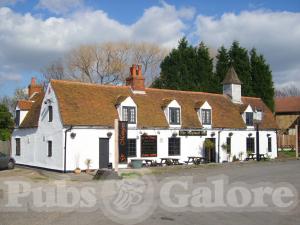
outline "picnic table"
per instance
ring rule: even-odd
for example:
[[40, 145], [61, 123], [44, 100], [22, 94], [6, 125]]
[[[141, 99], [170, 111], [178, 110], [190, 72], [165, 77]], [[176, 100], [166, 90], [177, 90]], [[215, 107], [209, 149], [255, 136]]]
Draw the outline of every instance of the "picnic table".
[[201, 162], [205, 162], [205, 157], [197, 156], [189, 156], [188, 159], [189, 160], [184, 162], [187, 164], [192, 163], [196, 165], [200, 164]]
[[161, 165], [165, 165], [163, 164], [167, 165], [169, 163], [172, 165], [180, 165], [179, 160], [178, 158], [161, 158], [160, 166]]
[[144, 160], [145, 162], [145, 166], [148, 167], [153, 167], [154, 165], [154, 160], [150, 159], [146, 159]]

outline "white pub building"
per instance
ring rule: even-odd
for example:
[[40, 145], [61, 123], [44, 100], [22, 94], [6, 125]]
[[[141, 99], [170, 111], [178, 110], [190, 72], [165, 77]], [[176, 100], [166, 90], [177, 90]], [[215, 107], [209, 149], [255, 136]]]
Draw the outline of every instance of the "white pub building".
[[[130, 75], [126, 81], [126, 86], [115, 86], [83, 83], [75, 81], [51, 80], [45, 91], [32, 79], [29, 89], [30, 99], [19, 101], [16, 111], [16, 126], [12, 138], [12, 155], [18, 164], [66, 172], [71, 171], [78, 167], [83, 170], [87, 168], [86, 161], [91, 160], [90, 169], [115, 167], [115, 135], [114, 120], [128, 121], [128, 129], [126, 154], [119, 166], [124, 168], [133, 159], [151, 159], [159, 161], [164, 157], [177, 158], [181, 162], [187, 161], [188, 156], [198, 156], [203, 157], [210, 162], [217, 162], [231, 161], [234, 157], [244, 160], [250, 152], [256, 153], [256, 134], [254, 121], [261, 119], [259, 126], [259, 152], [271, 158], [277, 157], [276, 124], [272, 113], [259, 97], [241, 97], [241, 83], [233, 68], [229, 70], [223, 82], [223, 94], [146, 88], [144, 84], [144, 78], [139, 65], [133, 65], [130, 69]], [[213, 147], [207, 150], [204, 143], [209, 139]]]

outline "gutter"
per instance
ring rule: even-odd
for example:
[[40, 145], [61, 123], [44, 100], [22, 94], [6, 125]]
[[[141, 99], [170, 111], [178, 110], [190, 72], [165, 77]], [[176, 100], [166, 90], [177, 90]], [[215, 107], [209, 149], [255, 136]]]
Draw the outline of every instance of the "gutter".
[[67, 133], [73, 129], [73, 126], [70, 126], [69, 128], [65, 130], [65, 136], [64, 151], [64, 173], [66, 173], [66, 157], [67, 143]]

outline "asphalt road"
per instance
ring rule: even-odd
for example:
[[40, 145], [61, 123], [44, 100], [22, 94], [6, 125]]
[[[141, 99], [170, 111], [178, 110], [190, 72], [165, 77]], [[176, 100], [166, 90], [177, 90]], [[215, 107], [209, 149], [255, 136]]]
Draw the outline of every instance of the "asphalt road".
[[[138, 221], [142, 224], [152, 225], [163, 224], [203, 224], [208, 225], [233, 224], [280, 225], [300, 225], [300, 206], [299, 202], [300, 184], [300, 161], [293, 160], [282, 162], [268, 162], [240, 164], [224, 166], [174, 169], [168, 169], [168, 173], [164, 173], [163, 169], [156, 171], [154, 176], [146, 177], [137, 179], [135, 178], [126, 179], [129, 184], [141, 179], [145, 182], [150, 182], [151, 189], [150, 192], [144, 192], [142, 187], [131, 190], [131, 195], [125, 195], [127, 202], [131, 202], [134, 208], [128, 209], [123, 194], [120, 199], [114, 195], [115, 193], [109, 185], [115, 185], [114, 181], [108, 184], [104, 182], [84, 182], [73, 180], [67, 180], [68, 187], [73, 187], [78, 190], [83, 190], [86, 186], [97, 192], [91, 191], [93, 197], [97, 199], [95, 206], [87, 209], [83, 209], [79, 208], [71, 209], [68, 212], [61, 208], [52, 207], [49, 211], [53, 212], [45, 212], [45, 208], [31, 208], [29, 203], [33, 201], [33, 192], [38, 192], [36, 188], [40, 188], [46, 192], [57, 181], [53, 175], [50, 179], [43, 177], [35, 177], [35, 179], [28, 179], [32, 174], [22, 176], [22, 172], [14, 173], [11, 177], [7, 171], [0, 171], [0, 184], [2, 183], [2, 192], [0, 187], [0, 225], [44, 225], [48, 224], [63, 225], [77, 225], [86, 224], [93, 225], [126, 223]], [[259, 185], [269, 185], [273, 188], [277, 188], [282, 184], [286, 184], [295, 192], [296, 196], [292, 199], [295, 205], [289, 208], [284, 211], [267, 207], [267, 210], [253, 209], [238, 207], [234, 209], [227, 207], [217, 210], [213, 207], [205, 210], [194, 206], [180, 207], [174, 210], [163, 206], [161, 198], [168, 197], [166, 193], [162, 194], [161, 190], [166, 187], [165, 185], [167, 181], [178, 181], [183, 182], [192, 178], [196, 187], [188, 189], [181, 187], [172, 189], [173, 193], [171, 198], [174, 205], [178, 204], [178, 196], [173, 194], [178, 194], [185, 200], [184, 194], [192, 194], [193, 188], [201, 186], [197, 183], [207, 182], [207, 178], [212, 178], [220, 176], [230, 179], [227, 181], [231, 184], [238, 182], [242, 183], [247, 188], [259, 187]], [[29, 183], [30, 187], [25, 191], [17, 188], [13, 189], [4, 187], [4, 181], [25, 181]], [[8, 197], [13, 198], [21, 192], [31, 192], [25, 197], [20, 197], [21, 208], [7, 207]], [[114, 211], [114, 208], [106, 207], [110, 204], [118, 201], [119, 206], [125, 206], [119, 211]], [[54, 196], [56, 201], [59, 197], [54, 192], [49, 194], [50, 198]], [[142, 199], [138, 199], [136, 193], [141, 193]], [[94, 203], [89, 198], [85, 198], [86, 202]], [[121, 212], [120, 216], [112, 214], [116, 212]], [[124, 213], [123, 209], [130, 210]], [[271, 199], [265, 201], [269, 204]], [[17, 212], [21, 210], [25, 210], [25, 212]], [[236, 199], [241, 199], [239, 195]], [[128, 218], [132, 215], [132, 219]]]

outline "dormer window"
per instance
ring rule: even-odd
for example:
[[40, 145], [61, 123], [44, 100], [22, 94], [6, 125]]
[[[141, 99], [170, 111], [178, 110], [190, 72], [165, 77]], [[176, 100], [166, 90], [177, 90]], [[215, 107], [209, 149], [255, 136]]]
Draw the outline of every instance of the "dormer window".
[[172, 125], [179, 125], [180, 123], [180, 108], [178, 108], [170, 107], [169, 110], [169, 123]]
[[134, 107], [124, 106], [122, 107], [123, 121], [128, 121], [129, 124], [135, 124], [136, 122], [136, 108]]
[[211, 109], [201, 109], [202, 123], [204, 125], [211, 125]]
[[246, 125], [249, 126], [253, 126], [253, 112], [246, 112]]

